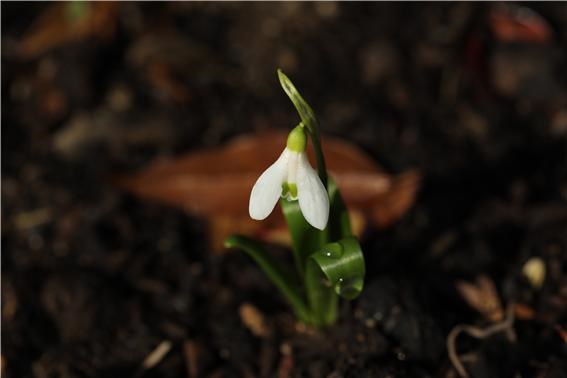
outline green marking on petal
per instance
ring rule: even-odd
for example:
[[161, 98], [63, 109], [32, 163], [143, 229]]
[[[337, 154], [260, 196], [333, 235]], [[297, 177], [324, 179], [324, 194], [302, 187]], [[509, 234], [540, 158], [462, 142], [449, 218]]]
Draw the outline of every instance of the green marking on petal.
[[297, 185], [294, 183], [290, 183], [289, 185], [288, 183], [290, 193], [292, 198], [297, 198], [298, 193], [297, 189]]
[[290, 189], [289, 188], [289, 184], [287, 182], [283, 182], [285, 183], [282, 183], [282, 197], [286, 197], [288, 194]]
[[289, 200], [296, 200], [297, 198], [297, 184], [293, 183], [284, 182], [282, 185], [282, 192], [281, 196], [286, 199]]

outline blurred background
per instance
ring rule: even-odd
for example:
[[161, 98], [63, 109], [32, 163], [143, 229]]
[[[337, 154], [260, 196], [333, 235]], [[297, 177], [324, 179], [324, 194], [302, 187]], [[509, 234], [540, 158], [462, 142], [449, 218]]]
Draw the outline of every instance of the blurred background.
[[[460, 335], [456, 349], [471, 376], [564, 376], [566, 367], [567, 128], [567, 7], [564, 3], [416, 4], [372, 3], [139, 3], [132, 2], [2, 3], [2, 374], [8, 377], [134, 377], [456, 376], [445, 342], [452, 328], [461, 323], [483, 327], [507, 319], [506, 309], [512, 309], [514, 330], [478, 339]], [[414, 168], [423, 177], [411, 209], [389, 227], [378, 229], [367, 222], [362, 238], [368, 269], [365, 293], [354, 302], [344, 304], [339, 325], [321, 335], [295, 324], [289, 310], [257, 267], [241, 253], [213, 251], [208, 217], [135, 196], [113, 185], [113, 177], [135, 173], [156, 162], [222, 146], [240, 136], [293, 127], [299, 119], [277, 81], [276, 68], [286, 71], [320, 118], [322, 131], [353, 145], [393, 176]], [[289, 258], [285, 248], [273, 247], [278, 258]]]

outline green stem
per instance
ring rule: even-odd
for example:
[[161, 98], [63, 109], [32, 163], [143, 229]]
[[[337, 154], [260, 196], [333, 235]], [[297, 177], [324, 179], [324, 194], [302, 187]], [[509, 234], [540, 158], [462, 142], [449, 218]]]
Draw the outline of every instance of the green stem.
[[306, 262], [305, 284], [307, 298], [313, 318], [313, 324], [319, 327], [326, 327], [334, 324], [338, 316], [338, 297], [333, 288], [322, 274], [320, 268], [314, 263], [310, 261]]
[[318, 175], [326, 189], [328, 185], [328, 178], [325, 161], [317, 125], [313, 125], [310, 127], [306, 127], [306, 128], [311, 136], [312, 143], [315, 153], [317, 165]]
[[327, 285], [325, 285], [326, 280], [321, 274], [320, 269], [309, 262], [313, 253], [318, 250], [327, 243], [327, 238], [329, 234], [327, 230], [321, 231], [315, 229], [304, 219], [299, 206], [298, 201], [289, 201], [283, 198], [280, 202], [292, 239], [292, 247], [297, 269], [302, 280], [307, 298], [307, 303], [312, 315], [312, 324], [316, 326], [320, 327], [332, 324], [336, 318], [337, 306], [336, 293]]

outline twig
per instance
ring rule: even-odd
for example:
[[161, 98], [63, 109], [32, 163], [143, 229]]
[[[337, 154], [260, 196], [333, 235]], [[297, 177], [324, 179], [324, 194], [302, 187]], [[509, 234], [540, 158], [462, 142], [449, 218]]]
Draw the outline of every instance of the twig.
[[507, 308], [506, 317], [501, 321], [485, 328], [480, 328], [475, 326], [459, 324], [451, 330], [447, 338], [447, 346], [449, 358], [459, 376], [466, 378], [470, 376], [465, 369], [456, 351], [456, 340], [460, 333], [464, 332], [473, 337], [479, 339], [484, 339], [500, 332], [506, 332], [507, 337], [511, 342], [515, 341], [516, 337], [512, 327], [514, 322], [514, 304], [510, 303]]
[[161, 342], [143, 361], [142, 365], [144, 369], [150, 369], [159, 363], [172, 348], [172, 343], [166, 340]]
[[188, 378], [195, 378], [199, 376], [199, 367], [198, 363], [199, 359], [199, 351], [198, 346], [195, 341], [191, 340], [186, 340], [183, 344], [183, 350], [186, 367], [187, 373]]

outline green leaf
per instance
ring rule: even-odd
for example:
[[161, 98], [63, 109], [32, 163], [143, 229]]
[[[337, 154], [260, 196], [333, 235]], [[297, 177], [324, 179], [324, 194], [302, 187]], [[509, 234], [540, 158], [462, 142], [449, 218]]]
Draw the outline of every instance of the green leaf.
[[360, 245], [355, 237], [350, 236], [342, 239], [337, 242], [327, 244], [318, 251], [312, 254], [309, 263], [313, 263], [319, 268], [324, 278], [329, 281], [327, 284], [333, 287], [335, 292], [340, 296], [346, 299], [353, 299], [359, 295], [362, 290], [364, 282], [365, 268], [364, 257]]
[[312, 317], [299, 288], [297, 283], [297, 279], [292, 272], [286, 271], [269, 253], [261, 243], [247, 237], [238, 235], [233, 235], [225, 240], [225, 247], [230, 248], [236, 247], [241, 249], [249, 255], [260, 267], [266, 274], [271, 281], [279, 290], [292, 307], [298, 318], [307, 323], [312, 323]]
[[[330, 202], [330, 211], [329, 222], [326, 228], [322, 231], [316, 229], [307, 223], [302, 214], [297, 201], [279, 200], [290, 231], [295, 260], [300, 276], [303, 277], [308, 301], [315, 325], [322, 326], [333, 324], [337, 318], [338, 294], [348, 299], [357, 296], [361, 289], [364, 276], [364, 260], [357, 241], [352, 235], [348, 213], [339, 191], [334, 181], [329, 178], [328, 185], [328, 191]], [[324, 252], [332, 252], [331, 256], [317, 255], [328, 246], [332, 246]], [[347, 251], [337, 259], [338, 253], [333, 250]], [[329, 242], [339, 240], [338, 244]]]
[[341, 239], [352, 234], [348, 212], [337, 187], [333, 179], [329, 178], [327, 191], [329, 196], [330, 208], [329, 221], [327, 227], [322, 231], [316, 229], [307, 222], [302, 214], [297, 200], [291, 201], [283, 198], [279, 201], [290, 232], [291, 236], [294, 255], [300, 276], [304, 276], [306, 261], [312, 253], [328, 242]]
[[294, 254], [295, 263], [300, 277], [303, 277], [305, 273], [305, 265], [308, 258], [312, 253], [320, 248], [326, 241], [325, 237], [326, 233], [315, 228], [306, 221], [302, 214], [297, 200], [289, 200], [282, 198], [280, 202], [284, 216], [286, 220], [291, 237], [292, 247]]
[[347, 237], [336, 242], [327, 244], [318, 251], [312, 254], [306, 268], [306, 287], [314, 323], [319, 326], [327, 326], [333, 324], [336, 320], [338, 312], [337, 310], [338, 296], [351, 300], [357, 297], [363, 289], [365, 270], [364, 258], [359, 244], [355, 237]]

